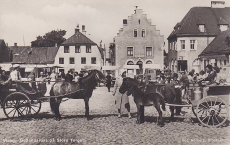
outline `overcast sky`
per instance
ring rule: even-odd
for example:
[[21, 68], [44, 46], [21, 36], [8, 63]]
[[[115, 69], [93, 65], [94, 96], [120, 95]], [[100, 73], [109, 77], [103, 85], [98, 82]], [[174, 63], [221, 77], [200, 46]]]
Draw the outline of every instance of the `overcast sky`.
[[[156, 27], [164, 37], [166, 43], [167, 38], [172, 31], [176, 23], [181, 21], [182, 19], [191, 8], [197, 6], [211, 7], [211, 0], [0, 0], [0, 39], [4, 39], [6, 43], [10, 46], [14, 45], [14, 43], [23, 46], [23, 36], [24, 34], [25, 45], [31, 45], [31, 41], [35, 40], [37, 36], [41, 35], [42, 36], [46, 33], [52, 30], [61, 29], [67, 31], [65, 38], [68, 38], [74, 34], [74, 30], [77, 24], [86, 26], [87, 36], [97, 44], [102, 40], [102, 43], [108, 46], [109, 43], [113, 41], [113, 37], [117, 34], [122, 25], [123, 19], [125, 19], [129, 16], [134, 13], [134, 6], [138, 6], [139, 9], [143, 9], [144, 13], [147, 14], [147, 18], [152, 20], [152, 25], [156, 25]], [[229, 7], [229, 1], [226, 0], [226, 6]]]

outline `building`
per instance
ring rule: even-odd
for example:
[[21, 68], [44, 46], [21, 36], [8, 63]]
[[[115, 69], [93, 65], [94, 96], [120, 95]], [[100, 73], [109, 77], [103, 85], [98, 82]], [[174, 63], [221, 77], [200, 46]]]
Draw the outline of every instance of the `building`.
[[4, 40], [2, 39], [0, 39], [0, 63], [6, 62], [10, 62], [10, 51], [7, 46]]
[[203, 59], [207, 62], [205, 63], [213, 64], [211, 65], [221, 67], [229, 64], [230, 46], [230, 29], [224, 31], [215, 38], [203, 51], [199, 56], [199, 58]]
[[189, 11], [182, 20], [182, 21], [176, 24], [173, 31], [168, 38], [168, 65], [171, 70], [177, 71], [181, 71], [194, 69], [198, 72], [204, 69], [204, 66], [209, 63], [205, 58], [200, 59], [198, 56], [212, 41], [213, 39], [223, 31], [227, 30], [229, 28], [230, 20], [230, 8], [225, 6], [225, 1], [211, 1], [211, 7], [192, 7]]
[[35, 73], [38, 75], [41, 71], [45, 73], [45, 74], [49, 74], [51, 71], [50, 67], [51, 68], [53, 66], [56, 54], [57, 54], [58, 48], [58, 47], [18, 47], [19, 49], [15, 52], [16, 54], [13, 59], [12, 64], [19, 64], [20, 66], [20, 72], [22, 76], [23, 77], [27, 77], [31, 71], [35, 68], [36, 68]]
[[87, 32], [85, 31], [85, 27], [83, 24], [82, 28], [83, 28], [81, 33], [78, 25], [76, 29], [75, 28], [75, 33], [69, 38], [61, 44], [56, 55], [54, 65], [60, 66], [59, 71], [63, 69], [66, 74], [69, 70], [73, 70], [78, 72], [85, 68], [86, 69], [101, 69], [102, 65], [102, 60], [103, 56], [101, 50], [96, 43], [95, 43], [83, 34], [83, 33]]
[[134, 14], [123, 20], [123, 28], [120, 29], [118, 35], [114, 38], [114, 42], [110, 44], [110, 62], [114, 65], [119, 66], [119, 68], [123, 68], [127, 70], [128, 73], [143, 74], [145, 69], [147, 65], [145, 64], [151, 64], [156, 66], [157, 68], [162, 69], [164, 65], [163, 64], [163, 51], [162, 46], [163, 48], [164, 40], [163, 35], [161, 35], [159, 30], [156, 30], [156, 26], [151, 24], [151, 20], [147, 19], [147, 15], [143, 14], [143, 10], [139, 9], [136, 9]]

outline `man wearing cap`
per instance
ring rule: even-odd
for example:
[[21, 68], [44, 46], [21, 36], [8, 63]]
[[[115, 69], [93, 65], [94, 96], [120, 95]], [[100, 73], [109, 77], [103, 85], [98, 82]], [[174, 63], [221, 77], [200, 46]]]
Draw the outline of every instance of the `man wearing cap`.
[[16, 81], [21, 81], [21, 75], [19, 71], [19, 66], [17, 63], [15, 66], [14, 64], [14, 69], [13, 70], [10, 74], [10, 79], [13, 81], [18, 82]]

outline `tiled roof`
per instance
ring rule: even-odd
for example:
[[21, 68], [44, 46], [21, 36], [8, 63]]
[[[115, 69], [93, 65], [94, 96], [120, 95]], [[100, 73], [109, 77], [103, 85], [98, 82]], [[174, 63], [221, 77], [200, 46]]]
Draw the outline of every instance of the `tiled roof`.
[[18, 56], [14, 57], [14, 61], [13, 59], [12, 63], [17, 63], [38, 64], [49, 64], [54, 62], [55, 57], [58, 50], [58, 48], [56, 47], [30, 47], [28, 48], [24, 48], [21, 52], [20, 51]]
[[[209, 35], [210, 36], [214, 36], [218, 35], [221, 31], [220, 32], [219, 25], [222, 24], [230, 24], [230, 7], [221, 8], [201, 7], [194, 7], [190, 9], [190, 10], [185, 16], [180, 23], [176, 25], [177, 29], [174, 29], [174, 30], [170, 35], [168, 38], [169, 39], [174, 36], [191, 36], [196, 35], [201, 36], [205, 36]], [[199, 28], [198, 25], [200, 24], [205, 24], [205, 26], [206, 32], [200, 32], [198, 28]]]
[[77, 32], [61, 44], [62, 45], [88, 45], [86, 44], [91, 45], [98, 45], [95, 43], [79, 31], [77, 31]]
[[9, 50], [14, 50], [12, 51], [13, 55], [18, 54], [24, 50], [26, 48], [30, 48], [30, 46], [8, 46]]
[[230, 45], [228, 45], [226, 41], [226, 37], [229, 36], [230, 38], [230, 29], [229, 29], [225, 31], [224, 31], [215, 38], [203, 51], [199, 56], [203, 56], [218, 55], [224, 55], [228, 54], [229, 56], [230, 52]]

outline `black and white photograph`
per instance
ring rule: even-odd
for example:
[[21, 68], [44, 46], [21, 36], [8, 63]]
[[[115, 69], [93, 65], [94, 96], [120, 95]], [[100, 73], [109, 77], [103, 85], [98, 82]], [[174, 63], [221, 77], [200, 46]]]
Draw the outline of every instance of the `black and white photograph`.
[[230, 0], [88, 0], [0, 0], [0, 145], [7, 145], [159, 145], [230, 145], [230, 33]]

